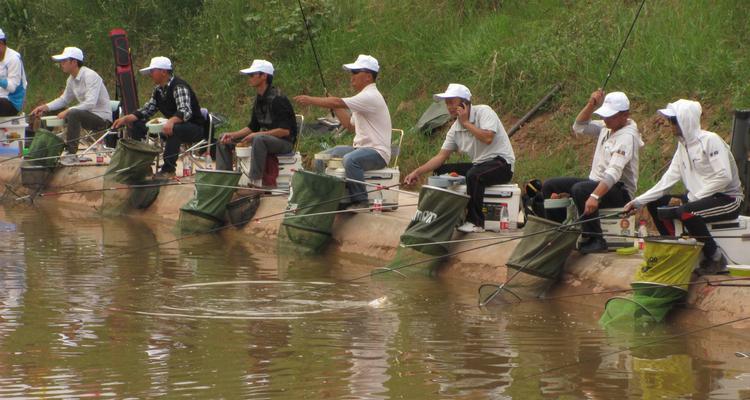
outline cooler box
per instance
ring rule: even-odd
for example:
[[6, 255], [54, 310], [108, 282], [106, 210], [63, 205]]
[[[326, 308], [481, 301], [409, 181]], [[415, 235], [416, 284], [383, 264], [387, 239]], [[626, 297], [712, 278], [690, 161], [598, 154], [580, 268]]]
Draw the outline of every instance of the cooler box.
[[0, 117], [0, 157], [16, 157], [22, 155], [25, 138], [25, 129], [28, 125], [22, 115], [9, 117]]
[[[396, 168], [387, 168], [376, 170], [365, 171], [364, 176], [365, 182], [375, 185], [381, 185], [385, 187], [392, 187], [397, 190], [400, 182], [400, 172], [397, 166]], [[394, 190], [382, 190], [383, 206], [398, 206], [398, 192]], [[376, 189], [376, 186], [367, 185], [365, 190], [369, 191], [368, 196], [369, 203], [374, 203], [374, 199], [379, 196], [378, 191], [372, 191]]]
[[484, 197], [483, 212], [485, 216], [485, 229], [492, 231], [500, 231], [500, 213], [503, 206], [507, 207], [509, 220], [509, 229], [516, 229], [518, 222], [518, 215], [520, 211], [520, 206], [521, 190], [517, 184], [505, 184], [503, 185], [494, 185], [486, 188]]
[[277, 188], [290, 188], [292, 176], [296, 170], [303, 170], [302, 161], [302, 155], [298, 152], [293, 152], [295, 153], [279, 154], [277, 156], [279, 163], [279, 175], [277, 178]]
[[[600, 219], [600, 221], [603, 237], [607, 243], [608, 249], [612, 249], [637, 246], [637, 233], [638, 225], [636, 225], [635, 215], [624, 218], [618, 215]], [[599, 215], [604, 216], [622, 212], [622, 208], [610, 208], [606, 209], [599, 209]]]

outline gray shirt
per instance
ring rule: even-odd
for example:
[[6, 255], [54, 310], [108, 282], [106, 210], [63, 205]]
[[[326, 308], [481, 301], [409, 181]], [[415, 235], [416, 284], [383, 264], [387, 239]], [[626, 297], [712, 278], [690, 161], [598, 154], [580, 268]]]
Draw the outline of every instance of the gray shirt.
[[442, 146], [443, 150], [457, 151], [468, 155], [474, 164], [485, 162], [500, 156], [511, 166], [511, 170], [514, 170], [515, 158], [514, 152], [507, 134], [500, 119], [491, 107], [486, 105], [471, 105], [468, 121], [480, 129], [492, 131], [494, 135], [491, 144], [485, 144], [478, 139], [457, 120], [453, 124], [449, 130]]

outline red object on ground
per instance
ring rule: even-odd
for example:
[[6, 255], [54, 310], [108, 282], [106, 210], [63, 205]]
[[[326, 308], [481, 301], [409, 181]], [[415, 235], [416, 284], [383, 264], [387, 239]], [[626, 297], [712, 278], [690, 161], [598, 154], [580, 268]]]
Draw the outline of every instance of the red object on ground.
[[277, 156], [272, 154], [268, 154], [266, 160], [265, 166], [265, 170], [262, 178], [262, 182], [263, 186], [272, 187], [277, 187], [277, 178], [279, 174], [279, 162]]

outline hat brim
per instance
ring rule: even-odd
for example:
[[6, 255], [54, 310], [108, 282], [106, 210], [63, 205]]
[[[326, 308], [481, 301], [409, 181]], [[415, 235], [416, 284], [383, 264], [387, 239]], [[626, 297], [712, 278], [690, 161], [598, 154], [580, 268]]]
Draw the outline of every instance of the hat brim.
[[601, 107], [594, 111], [594, 114], [596, 114], [604, 118], [606, 118], [611, 117], [620, 112], [620, 111], [617, 110], [606, 105], [601, 106]]
[[250, 68], [243, 69], [239, 71], [241, 73], [239, 74], [247, 75], [258, 72], [267, 74], [272, 76], [274, 74], [271, 72], [266, 71], [259, 69], [250, 67]]
[[149, 74], [150, 71], [158, 68], [154, 67], [147, 67], [139, 70], [140, 74], [145, 75]]
[[671, 109], [667, 108], [663, 109], [660, 109], [656, 112], [659, 114], [667, 118], [676, 117], [676, 113]]
[[348, 71], [355, 70], [366, 70], [374, 73], [378, 73], [378, 71], [375, 71], [368, 67], [359, 64], [353, 63], [349, 63], [351, 64], [346, 64], [342, 65], [343, 69]]
[[471, 101], [471, 100], [464, 97], [456, 94], [444, 93], [433, 94], [433, 99], [435, 102], [451, 98], [458, 98], [467, 101]]
[[51, 57], [54, 61], [59, 62], [72, 58], [75, 58], [68, 55], [62, 54], [57, 54], [59, 55], [54, 55]]

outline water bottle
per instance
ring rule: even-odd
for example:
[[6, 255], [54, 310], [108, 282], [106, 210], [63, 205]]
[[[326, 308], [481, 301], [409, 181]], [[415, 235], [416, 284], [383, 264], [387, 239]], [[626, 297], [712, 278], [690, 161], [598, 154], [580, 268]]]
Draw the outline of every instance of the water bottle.
[[184, 158], [183, 156], [183, 177], [187, 177], [191, 175], [192, 171], [192, 163], [189, 157], [185, 156]]
[[503, 231], [508, 231], [510, 227], [509, 224], [509, 215], [507, 207], [504, 203], [501, 207], [500, 214], [500, 230]]
[[96, 147], [96, 163], [99, 164], [103, 164], [104, 162], [104, 157], [103, 153], [102, 144], [103, 143], [99, 142]]
[[206, 169], [213, 169], [212, 158], [210, 152], [211, 151], [207, 151], [206, 156]]
[[645, 247], [645, 242], [644, 238], [648, 236], [648, 233], [645, 220], [640, 220], [639, 224], [638, 233], [638, 250], [643, 251]]
[[382, 195], [383, 186], [381, 185], [377, 185], [376, 187], [376, 191], [374, 194], [374, 202], [372, 211], [375, 213], [382, 213], [383, 201], [383, 193]]

